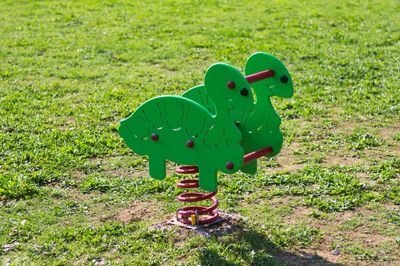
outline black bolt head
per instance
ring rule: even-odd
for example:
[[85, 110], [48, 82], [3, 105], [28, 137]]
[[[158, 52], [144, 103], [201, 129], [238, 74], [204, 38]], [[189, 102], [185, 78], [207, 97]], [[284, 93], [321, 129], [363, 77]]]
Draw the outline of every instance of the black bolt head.
[[246, 96], [250, 93], [249, 92], [247, 88], [243, 88], [240, 92], [240, 93], [242, 96]]

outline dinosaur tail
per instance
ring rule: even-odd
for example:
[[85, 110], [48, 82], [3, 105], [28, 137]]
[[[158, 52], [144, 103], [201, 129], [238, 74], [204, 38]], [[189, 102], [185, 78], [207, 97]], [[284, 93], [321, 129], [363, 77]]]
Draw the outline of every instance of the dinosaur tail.
[[132, 116], [125, 119], [120, 122], [120, 126], [118, 130], [120, 135], [129, 148], [133, 150], [134, 152], [142, 155], [146, 152], [139, 147], [143, 147], [144, 146], [139, 144], [145, 141], [147, 136], [141, 136], [143, 132], [138, 132], [138, 127], [143, 129], [142, 125], [135, 123], [136, 118], [135, 120]]

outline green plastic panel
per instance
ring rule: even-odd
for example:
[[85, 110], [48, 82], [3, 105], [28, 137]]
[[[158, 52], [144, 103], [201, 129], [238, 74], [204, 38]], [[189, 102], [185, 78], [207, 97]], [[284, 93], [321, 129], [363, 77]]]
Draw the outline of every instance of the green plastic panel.
[[[243, 162], [244, 151], [241, 145], [242, 135], [236, 126], [232, 114], [233, 109], [245, 112], [250, 112], [254, 106], [253, 95], [249, 84], [243, 75], [235, 68], [226, 64], [219, 63], [211, 66], [206, 72], [204, 84], [201, 88], [213, 103], [215, 108], [213, 113], [195, 101], [185, 97], [177, 96], [161, 96], [148, 100], [140, 106], [127, 118], [120, 122], [119, 132], [126, 144], [135, 152], [141, 155], [147, 155], [149, 159], [149, 168], [151, 177], [162, 180], [166, 175], [166, 159], [179, 164], [199, 166], [199, 184], [201, 188], [210, 191], [217, 191], [217, 171], [231, 174], [239, 170]], [[231, 89], [226, 86], [229, 81], [236, 83], [236, 89]]]
[[[243, 137], [241, 144], [246, 154], [268, 146], [273, 147], [273, 153], [267, 156], [274, 156], [280, 152], [283, 141], [283, 137], [279, 127], [281, 122], [280, 118], [271, 104], [270, 97], [275, 96], [287, 98], [293, 96], [293, 87], [292, 80], [288, 71], [284, 65], [275, 57], [269, 54], [260, 52], [252, 55], [247, 61], [245, 69], [246, 76], [266, 70], [273, 70], [276, 74], [272, 77], [257, 81], [251, 84], [256, 96], [256, 101], [254, 104], [254, 109], [250, 112], [244, 112], [239, 109], [235, 109], [233, 113], [233, 118], [235, 122], [239, 122], [238, 127], [242, 133]], [[216, 113], [216, 107], [212, 100], [202, 86], [197, 86], [185, 92], [181, 95], [199, 103], [212, 113]], [[245, 165], [241, 169], [242, 172], [254, 174], [257, 170], [257, 161], [255, 160]]]
[[[252, 112], [242, 112], [238, 111], [235, 113], [239, 119], [240, 123], [239, 127], [243, 135], [242, 145], [246, 153], [251, 152], [269, 146], [273, 147], [273, 152], [266, 156], [271, 157], [276, 155], [280, 152], [283, 142], [283, 136], [280, 128], [281, 120], [279, 116], [272, 105], [270, 97], [273, 96], [288, 98], [293, 95], [293, 85], [291, 77], [288, 71], [281, 61], [272, 55], [259, 52], [250, 56], [246, 63], [245, 74], [249, 75], [269, 69], [275, 71], [275, 76], [252, 83], [251, 85], [254, 90], [257, 99]], [[254, 174], [257, 170], [257, 161], [255, 160], [241, 167], [242, 172]]]

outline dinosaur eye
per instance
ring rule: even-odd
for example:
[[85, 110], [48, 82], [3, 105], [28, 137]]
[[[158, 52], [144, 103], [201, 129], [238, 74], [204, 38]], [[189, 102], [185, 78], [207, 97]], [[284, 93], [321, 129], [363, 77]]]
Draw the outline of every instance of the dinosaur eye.
[[280, 81], [283, 83], [287, 83], [288, 81], [288, 77], [285, 75], [284, 75], [280, 77]]
[[246, 96], [250, 93], [249, 92], [247, 88], [243, 88], [240, 92], [240, 93], [242, 96]]
[[228, 81], [227, 83], [227, 87], [230, 89], [234, 89], [236, 85], [235, 84], [233, 81]]

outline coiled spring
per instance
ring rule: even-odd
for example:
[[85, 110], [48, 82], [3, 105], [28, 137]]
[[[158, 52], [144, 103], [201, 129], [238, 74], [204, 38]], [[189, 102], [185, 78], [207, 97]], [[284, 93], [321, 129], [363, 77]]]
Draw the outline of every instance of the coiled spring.
[[[179, 195], [175, 198], [179, 201], [187, 203], [199, 202], [202, 201], [207, 200], [211, 201], [212, 205], [208, 207], [202, 206], [185, 206], [178, 209], [176, 213], [176, 218], [179, 222], [190, 225], [204, 225], [212, 223], [218, 220], [219, 214], [216, 209], [218, 206], [218, 201], [215, 197], [217, 191], [209, 193], [195, 192], [186, 192]], [[177, 187], [184, 188], [199, 188], [199, 183], [198, 179], [185, 179], [177, 182]], [[190, 174], [195, 174], [199, 171], [197, 166], [183, 166], [176, 168], [176, 173], [185, 175]]]

